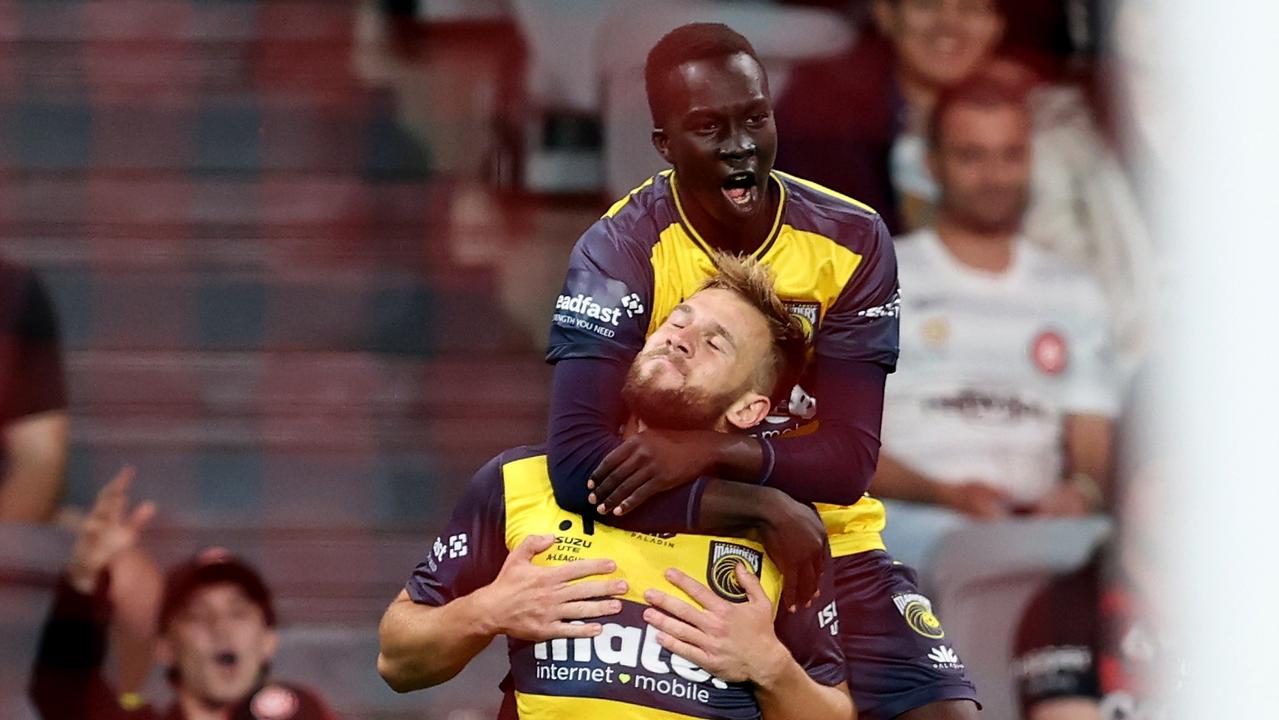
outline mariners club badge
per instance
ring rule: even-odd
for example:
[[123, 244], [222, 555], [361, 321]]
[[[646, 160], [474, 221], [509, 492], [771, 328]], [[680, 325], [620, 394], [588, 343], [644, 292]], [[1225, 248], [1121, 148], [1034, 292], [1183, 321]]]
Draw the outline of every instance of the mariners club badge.
[[809, 344], [813, 343], [816, 331], [820, 321], [821, 309], [821, 303], [817, 302], [792, 300], [783, 300], [783, 305], [790, 314], [798, 319], [802, 325], [806, 340]]
[[707, 580], [710, 587], [717, 595], [731, 602], [740, 603], [746, 602], [747, 596], [745, 589], [738, 583], [734, 568], [739, 563], [743, 563], [758, 577], [762, 572], [762, 553], [757, 550], [733, 543], [718, 541], [712, 541], [710, 546], [707, 570]]
[[939, 620], [932, 610], [931, 601], [926, 597], [917, 593], [900, 593], [893, 596], [894, 603], [910, 628], [919, 635], [932, 639], [944, 639], [945, 633]]

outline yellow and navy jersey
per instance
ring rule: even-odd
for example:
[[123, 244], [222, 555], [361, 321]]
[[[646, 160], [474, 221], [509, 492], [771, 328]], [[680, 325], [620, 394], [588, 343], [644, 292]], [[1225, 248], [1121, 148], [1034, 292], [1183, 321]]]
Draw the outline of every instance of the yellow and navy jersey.
[[[527, 447], [507, 451], [488, 463], [472, 479], [449, 522], [405, 587], [413, 601], [438, 607], [493, 582], [511, 550], [531, 534], [555, 534], [556, 543], [532, 562], [551, 567], [582, 559], [607, 558], [617, 562], [614, 576], [629, 582], [620, 613], [596, 619], [604, 628], [601, 635], [588, 639], [559, 639], [536, 643], [507, 639], [511, 673], [503, 684], [522, 720], [608, 716], [613, 720], [673, 720], [679, 718], [760, 718], [760, 711], [749, 683], [727, 683], [658, 645], [657, 631], [643, 620], [645, 589], [656, 588], [694, 602], [662, 577], [666, 568], [677, 567], [732, 602], [746, 601], [731, 569], [741, 561], [755, 571], [776, 608], [782, 576], [758, 543], [748, 539], [689, 534], [643, 534], [596, 524], [592, 534], [584, 532], [581, 516], [561, 509], [554, 499], [543, 448]], [[838, 619], [829, 562], [819, 597], [829, 600], [794, 613], [777, 612], [774, 631], [809, 675], [822, 684], [835, 685], [845, 680], [845, 666], [838, 639]]]
[[[653, 177], [617, 203], [581, 237], [572, 252], [564, 288], [555, 305], [547, 357], [550, 362], [574, 358], [603, 358], [629, 363], [653, 331], [715, 272], [711, 250], [685, 217], [677, 191], [677, 176], [669, 169]], [[835, 359], [874, 362], [894, 370], [898, 354], [900, 302], [893, 242], [881, 218], [865, 205], [804, 180], [774, 170], [770, 180], [781, 196], [771, 233], [752, 255], [773, 270], [778, 295], [807, 328], [812, 352]], [[831, 537], [832, 552], [837, 556], [884, 548], [879, 536], [884, 520], [882, 504], [867, 496], [852, 506], [818, 505]], [[755, 430], [761, 437], [815, 431], [819, 418], [811, 373], [801, 379], [788, 401]]]

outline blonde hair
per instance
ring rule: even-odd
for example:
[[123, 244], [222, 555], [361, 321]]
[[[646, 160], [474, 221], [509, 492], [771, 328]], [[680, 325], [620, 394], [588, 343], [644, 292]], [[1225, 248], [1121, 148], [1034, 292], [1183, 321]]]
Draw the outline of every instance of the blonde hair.
[[775, 402], [787, 397], [804, 369], [808, 351], [806, 334], [800, 320], [786, 308], [776, 291], [772, 272], [755, 258], [721, 251], [714, 254], [713, 259], [718, 273], [705, 281], [700, 289], [723, 289], [735, 293], [758, 311], [764, 318], [769, 329], [771, 340], [769, 363], [756, 377], [757, 389], [767, 394]]

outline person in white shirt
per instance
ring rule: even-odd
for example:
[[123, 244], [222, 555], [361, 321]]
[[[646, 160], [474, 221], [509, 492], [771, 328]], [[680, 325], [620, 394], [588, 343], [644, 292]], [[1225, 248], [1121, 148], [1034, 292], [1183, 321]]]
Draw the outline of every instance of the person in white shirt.
[[887, 501], [891, 520], [883, 537], [895, 558], [924, 570], [932, 549], [945, 533], [973, 520], [1002, 518], [1017, 514], [1048, 516], [1081, 515], [1101, 510], [1111, 458], [1112, 419], [1118, 412], [1119, 382], [1103, 293], [1086, 271], [1037, 247], [1021, 231], [1031, 180], [1031, 118], [1024, 94], [995, 75], [982, 74], [948, 91], [939, 99], [929, 130], [929, 165], [942, 190], [937, 224], [900, 238], [896, 242], [902, 291], [901, 360], [887, 385], [880, 462], [871, 488]]

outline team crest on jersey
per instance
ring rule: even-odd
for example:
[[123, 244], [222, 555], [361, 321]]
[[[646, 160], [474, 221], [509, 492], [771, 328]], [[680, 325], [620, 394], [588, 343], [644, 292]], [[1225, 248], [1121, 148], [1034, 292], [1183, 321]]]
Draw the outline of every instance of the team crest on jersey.
[[721, 597], [732, 602], [741, 603], [747, 600], [746, 592], [738, 582], [735, 573], [735, 567], [741, 561], [758, 577], [762, 572], [762, 553], [754, 549], [733, 543], [713, 540], [710, 545], [707, 572], [707, 580], [712, 590]]
[[945, 634], [940, 622], [936, 615], [932, 612], [931, 601], [926, 597], [917, 593], [900, 593], [893, 596], [894, 603], [905, 619], [909, 627], [918, 634], [931, 639], [939, 639], [944, 638]]
[[811, 344], [814, 340], [816, 327], [819, 325], [821, 306], [820, 302], [783, 300], [783, 305], [790, 314], [798, 318], [802, 324], [807, 342]]

